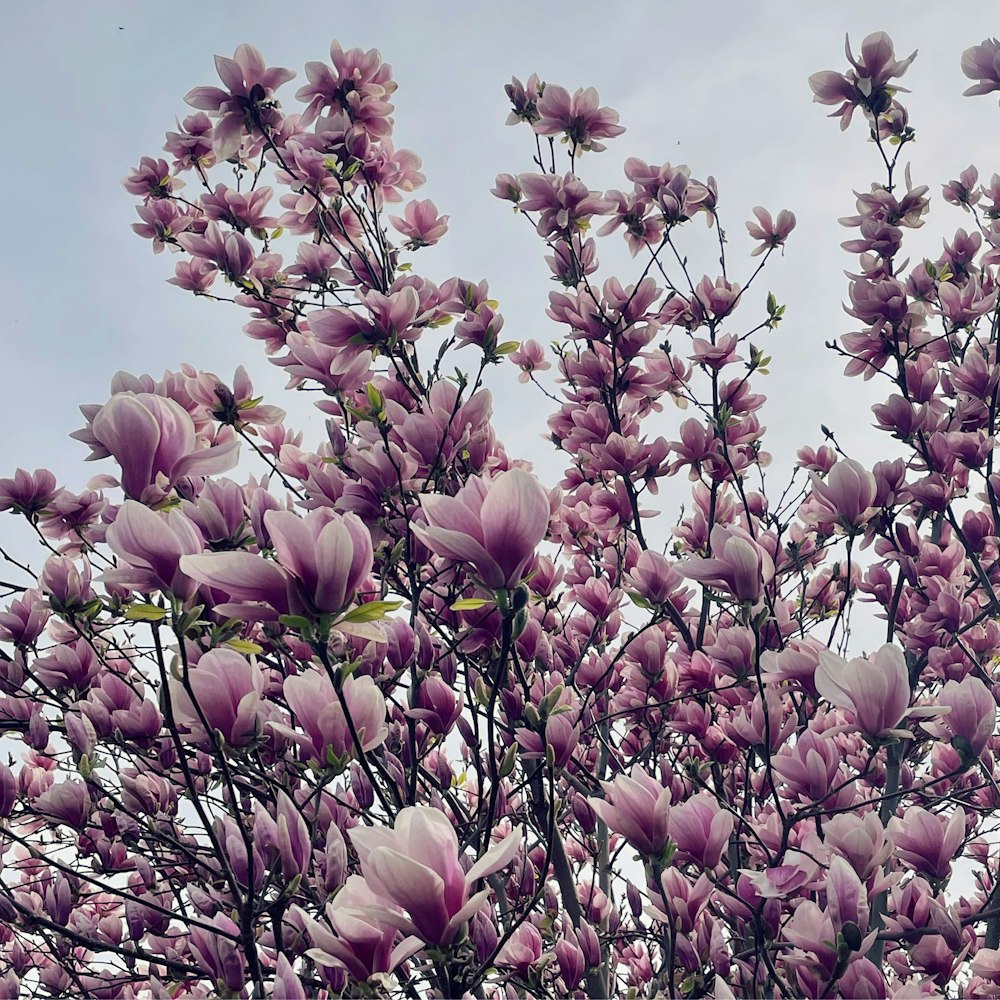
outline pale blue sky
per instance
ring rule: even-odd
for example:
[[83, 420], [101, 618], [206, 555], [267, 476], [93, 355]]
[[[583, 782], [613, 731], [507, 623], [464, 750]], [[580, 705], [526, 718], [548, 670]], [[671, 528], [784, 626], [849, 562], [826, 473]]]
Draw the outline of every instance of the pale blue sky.
[[[0, 47], [5, 129], [1, 217], [4, 230], [0, 381], [8, 419], [0, 450], [0, 474], [47, 464], [74, 490], [107, 465], [81, 465], [87, 450], [66, 436], [81, 424], [77, 404], [104, 401], [115, 369], [159, 374], [185, 360], [227, 378], [241, 361], [278, 404], [282, 379], [241, 331], [242, 311], [200, 301], [165, 283], [174, 262], [130, 233], [135, 207], [119, 182], [142, 155], [159, 155], [164, 133], [187, 110], [181, 98], [194, 85], [216, 83], [212, 57], [248, 40], [259, 47], [269, 62], [301, 71], [304, 61], [325, 58], [333, 36], [345, 46], [379, 47], [395, 68], [397, 143], [420, 153], [429, 182], [423, 193], [453, 218], [450, 236], [416, 263], [433, 277], [487, 278], [506, 318], [505, 338], [550, 340], [556, 330], [543, 315], [549, 288], [541, 244], [524, 223], [487, 193], [497, 172], [530, 170], [526, 133], [505, 127], [504, 82], [533, 73], [568, 87], [595, 85], [629, 130], [602, 155], [583, 159], [583, 176], [596, 187], [624, 187], [619, 167], [626, 156], [690, 164], [695, 176], [715, 175], [735, 261], [752, 247], [742, 226], [755, 204], [795, 210], [800, 226], [764, 284], [788, 304], [788, 318], [765, 345], [774, 358], [771, 377], [757, 384], [773, 398], [764, 412], [772, 451], [787, 464], [799, 444], [818, 444], [820, 421], [836, 428], [843, 445], [865, 461], [877, 458], [868, 405], [876, 397], [857, 380], [847, 382], [821, 344], [852, 328], [840, 305], [847, 295], [843, 271], [855, 262], [838, 248], [845, 234], [835, 220], [854, 211], [850, 188], [866, 188], [879, 174], [860, 119], [846, 136], [811, 99], [806, 78], [815, 70], [844, 68], [844, 33], [857, 45], [871, 30], [889, 30], [901, 55], [921, 49], [904, 82], [916, 92], [907, 102], [919, 140], [912, 148], [914, 183], [930, 183], [934, 209], [912, 256], [937, 255], [941, 239], [968, 219], [940, 201], [940, 184], [974, 161], [986, 177], [1000, 169], [995, 98], [962, 99], [961, 51], [1000, 28], [985, 4], [951, 18], [942, 6], [849, 0], [831, 4], [718, 2], [532, 3], [385, 2], [379, 5], [299, 2], [280, 18], [277, 5], [260, 2], [37, 2], [6, 5]], [[512, 454], [535, 458], [542, 478], [554, 482], [561, 467], [541, 440], [543, 400], [511, 395], [512, 372], [496, 376], [498, 427]], [[673, 438], [683, 413], [668, 409], [654, 432]], [[713, 256], [706, 252], [692, 269], [714, 274]], [[282, 92], [290, 105], [297, 81]]]

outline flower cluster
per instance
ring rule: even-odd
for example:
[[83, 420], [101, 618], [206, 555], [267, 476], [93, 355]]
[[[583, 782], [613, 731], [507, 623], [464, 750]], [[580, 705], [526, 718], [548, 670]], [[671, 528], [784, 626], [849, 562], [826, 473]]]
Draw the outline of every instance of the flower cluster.
[[[0, 607], [0, 728], [11, 751], [0, 767], [0, 996], [228, 998], [706, 996], [912, 997], [1000, 995], [1000, 872], [995, 858], [1000, 640], [1000, 475], [993, 470], [1000, 380], [1000, 179], [982, 185], [973, 166], [943, 188], [967, 220], [933, 261], [904, 262], [909, 231], [925, 224], [931, 200], [900, 159], [914, 136], [895, 81], [908, 67], [885, 34], [870, 35], [846, 71], [815, 74], [812, 91], [846, 125], [861, 108], [884, 170], [848, 219], [850, 331], [831, 347], [858, 374], [886, 390], [872, 412], [893, 456], [868, 468], [835, 439], [802, 450], [788, 487], [764, 490], [764, 339], [786, 317], [758, 277], [794, 244], [795, 215], [754, 206], [746, 245], [725, 239], [719, 185], [682, 165], [626, 159], [620, 191], [591, 188], [582, 167], [624, 130], [593, 89], [512, 80], [510, 123], [527, 126], [534, 170], [499, 174], [494, 192], [528, 222], [555, 282], [547, 313], [561, 331], [550, 355], [538, 341], [502, 341], [503, 313], [485, 281], [422, 278], [411, 258], [447, 236], [448, 216], [411, 195], [423, 181], [417, 156], [393, 145], [393, 73], [377, 52], [331, 46], [329, 63], [308, 63], [299, 112], [286, 112], [278, 92], [293, 77], [246, 44], [216, 63], [222, 85], [191, 90], [192, 114], [125, 181], [139, 205], [138, 236], [178, 255], [172, 283], [202, 297], [227, 287], [246, 330], [295, 387], [314, 390], [326, 422], [322, 441], [308, 443], [237, 367], [231, 383], [186, 365], [161, 377], [115, 374], [107, 402], [84, 406], [80, 439], [104, 470], [77, 494], [44, 468], [0, 478], [0, 509], [26, 520], [45, 552], [42, 563], [11, 562]], [[552, 489], [506, 451], [493, 429], [488, 370], [505, 360], [553, 405], [546, 428], [564, 470]], [[971, 95], [1000, 89], [996, 39], [964, 53]], [[880, 615], [875, 650], [845, 658], [856, 600]], [[606, 273], [604, 249], [621, 239], [639, 267], [625, 279]], [[721, 236], [703, 275], [691, 227], [703, 222]], [[256, 478], [234, 481], [240, 450], [260, 464]], [[665, 517], [662, 495], [689, 494], [680, 517]]]

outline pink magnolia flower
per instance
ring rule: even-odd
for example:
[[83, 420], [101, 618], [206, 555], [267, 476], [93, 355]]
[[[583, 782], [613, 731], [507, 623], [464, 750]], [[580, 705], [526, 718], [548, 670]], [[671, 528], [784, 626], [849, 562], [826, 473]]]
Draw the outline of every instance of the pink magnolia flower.
[[944, 879], [951, 873], [951, 861], [966, 837], [965, 813], [961, 806], [957, 807], [949, 817], [933, 813], [919, 806], [911, 806], [905, 810], [901, 817], [893, 817], [890, 821], [888, 831], [895, 845], [895, 853], [904, 863], [931, 879]]
[[545, 358], [544, 346], [532, 338], [521, 343], [519, 347], [509, 355], [509, 360], [521, 369], [518, 379], [522, 384], [530, 381], [532, 372], [549, 370], [552, 366]]
[[712, 869], [719, 864], [723, 853], [726, 849], [734, 827], [733, 814], [721, 808], [715, 798], [708, 793], [699, 793], [684, 801], [674, 805], [670, 811], [668, 825], [670, 837], [677, 845], [678, 850], [682, 855], [692, 859], [703, 868]]
[[676, 868], [671, 867], [663, 871], [660, 878], [659, 894], [652, 896], [652, 902], [647, 911], [656, 919], [674, 926], [681, 934], [690, 934], [712, 893], [712, 885], [706, 874], [702, 873], [694, 883]]
[[879, 739], [895, 736], [909, 736], [909, 730], [899, 728], [899, 724], [908, 716], [935, 714], [939, 709], [909, 709], [911, 694], [908, 670], [901, 649], [893, 644], [884, 644], [873, 657], [858, 657], [848, 661], [828, 650], [822, 650], [815, 676], [815, 686], [821, 696], [835, 705], [848, 710], [853, 714], [855, 726], [869, 738]]
[[268, 510], [262, 520], [278, 558], [277, 563], [247, 552], [226, 552], [184, 556], [180, 561], [182, 571], [200, 582], [225, 591], [237, 602], [263, 602], [279, 614], [338, 614], [349, 606], [372, 567], [373, 552], [370, 532], [356, 514], [342, 515], [322, 506], [302, 516], [290, 511]]
[[0, 478], [0, 511], [11, 510], [15, 513], [24, 514], [30, 517], [42, 511], [54, 498], [58, 492], [55, 476], [48, 470], [42, 469], [29, 473], [19, 467], [12, 478]]
[[228, 917], [220, 913], [206, 921], [220, 932], [215, 934], [197, 923], [190, 930], [189, 946], [193, 957], [212, 984], [225, 989], [231, 995], [239, 994], [246, 982], [245, 958], [237, 946], [240, 935], [240, 928]]
[[616, 137], [626, 130], [618, 124], [619, 116], [612, 108], [599, 106], [599, 93], [593, 88], [578, 89], [572, 96], [564, 87], [549, 84], [544, 87], [537, 103], [538, 120], [533, 123], [534, 131], [540, 135], [556, 135], [563, 133], [572, 146], [579, 150], [603, 151], [606, 147], [597, 140]]
[[431, 945], [451, 944], [463, 926], [485, 903], [491, 893], [488, 889], [469, 895], [477, 881], [504, 868], [516, 854], [521, 842], [521, 830], [517, 829], [491, 848], [465, 872], [459, 860], [459, 844], [453, 825], [444, 814], [433, 808], [414, 806], [399, 811], [392, 830], [378, 827], [357, 827], [350, 830], [350, 836], [361, 863], [362, 873], [370, 889], [405, 915], [387, 908], [379, 912], [386, 922], [392, 922], [406, 933], [416, 934]]
[[409, 247], [413, 249], [436, 244], [447, 231], [449, 216], [439, 216], [434, 201], [427, 200], [409, 202], [404, 209], [403, 217], [391, 216], [390, 220], [393, 226], [409, 240]]
[[644, 550], [639, 556], [629, 574], [629, 580], [637, 593], [652, 604], [661, 605], [671, 602], [681, 609], [685, 606], [692, 592], [684, 586], [684, 579], [678, 568], [678, 562], [652, 550]]
[[590, 798], [588, 802], [595, 813], [613, 831], [621, 835], [642, 855], [653, 858], [659, 857], [668, 842], [668, 825], [670, 818], [671, 792], [642, 770], [636, 769], [631, 776], [618, 775], [613, 782], [602, 782], [605, 799]]
[[[387, 136], [391, 133], [393, 105], [386, 100], [397, 88], [390, 65], [383, 63], [378, 49], [364, 50], [356, 48], [345, 51], [335, 39], [330, 46], [330, 64], [317, 61], [306, 63], [305, 70], [309, 84], [296, 92], [298, 100], [308, 102], [302, 117], [302, 125], [310, 125], [324, 109], [343, 110], [352, 122], [374, 139]], [[316, 125], [321, 129], [322, 121]]]
[[741, 528], [716, 525], [712, 530], [710, 537], [713, 556], [709, 558], [693, 558], [682, 561], [679, 568], [683, 576], [710, 586], [722, 588], [739, 600], [754, 603], [760, 600], [764, 588], [774, 576], [774, 564], [768, 552], [757, 544], [749, 534]]
[[774, 865], [761, 871], [743, 870], [749, 882], [760, 896], [767, 899], [774, 898], [784, 898], [797, 895], [802, 888], [813, 882], [820, 870], [819, 865], [814, 859], [798, 851], [791, 850], [785, 852], [782, 864]]
[[980, 757], [997, 727], [997, 704], [993, 695], [983, 682], [976, 677], [968, 676], [959, 681], [950, 680], [943, 687], [937, 699], [937, 704], [951, 710], [940, 719], [925, 723], [923, 727], [940, 739], [949, 739], [956, 749], [967, 754], [970, 759]]
[[52, 785], [49, 789], [33, 799], [32, 807], [38, 813], [76, 830], [82, 830], [93, 808], [93, 803], [86, 785], [79, 781], [64, 781]]
[[170, 169], [165, 160], [145, 156], [141, 158], [139, 167], [133, 169], [129, 175], [122, 180], [122, 185], [129, 194], [142, 197], [146, 201], [164, 199], [184, 186], [183, 182], [172, 176]]
[[969, 78], [978, 82], [964, 91], [964, 96], [975, 96], [984, 95], [1000, 89], [1000, 41], [996, 38], [986, 38], [978, 45], [964, 51], [961, 62], [962, 72]]
[[870, 911], [867, 889], [852, 866], [842, 857], [835, 855], [831, 861], [827, 874], [825, 884], [827, 899], [827, 912], [831, 919], [836, 932], [840, 932], [846, 922], [854, 923], [863, 932], [867, 931]]
[[213, 131], [213, 149], [217, 160], [226, 160], [238, 153], [245, 128], [252, 123], [254, 114], [261, 118], [267, 118], [269, 124], [278, 124], [280, 120], [267, 113], [275, 104], [273, 93], [277, 88], [295, 76], [293, 72], [279, 67], [267, 68], [260, 52], [253, 45], [241, 44], [236, 50], [232, 59], [216, 55], [216, 68], [226, 89], [206, 86], [194, 88], [186, 96], [185, 101], [194, 107], [220, 117]]
[[811, 473], [812, 493], [803, 513], [803, 520], [808, 524], [831, 529], [836, 526], [853, 535], [876, 514], [877, 485], [874, 476], [857, 461], [848, 459], [837, 462], [823, 480], [815, 473]]
[[193, 597], [197, 590], [197, 583], [181, 571], [179, 564], [183, 556], [203, 553], [204, 541], [195, 525], [181, 512], [157, 513], [135, 500], [126, 500], [107, 532], [107, 541], [119, 560], [118, 568], [104, 572], [101, 581], [148, 594], [157, 591], [168, 593], [186, 601]]
[[454, 497], [424, 496], [421, 503], [428, 525], [414, 524], [411, 529], [433, 553], [459, 563], [468, 563], [481, 582], [489, 589], [512, 588], [519, 584], [548, 528], [550, 513], [549, 497], [534, 476], [521, 470], [515, 469], [500, 473], [491, 480], [473, 476]]
[[769, 212], [762, 207], [755, 207], [753, 211], [758, 223], [747, 222], [746, 227], [751, 238], [760, 241], [760, 245], [752, 251], [751, 256], [758, 256], [768, 250], [783, 246], [788, 236], [796, 225], [796, 219], [793, 213], [787, 210], [780, 211], [777, 220], [773, 220]]
[[[302, 743], [308, 756], [325, 764], [332, 757], [356, 756], [356, 751], [343, 707], [328, 676], [318, 670], [309, 670], [285, 679], [283, 689], [286, 700], [304, 734], [272, 722], [272, 727]], [[342, 694], [360, 742], [362, 751], [367, 752], [381, 745], [388, 736], [385, 699], [371, 677], [350, 675], [343, 683]]]
[[541, 959], [544, 946], [540, 931], [530, 921], [520, 924], [500, 951], [496, 959], [498, 965], [514, 969], [521, 977], [526, 977]]
[[261, 698], [264, 687], [264, 675], [257, 665], [233, 650], [214, 649], [202, 655], [188, 670], [190, 694], [180, 680], [170, 680], [170, 691], [174, 717], [190, 739], [200, 745], [213, 744], [213, 734], [219, 732], [228, 746], [244, 746], [256, 739], [263, 725]]
[[824, 842], [827, 847], [848, 862], [862, 879], [866, 880], [889, 859], [893, 852], [893, 841], [888, 838], [876, 812], [869, 812], [862, 815], [843, 813], [830, 817], [824, 824]]
[[248, 273], [256, 260], [256, 254], [250, 242], [240, 233], [221, 228], [213, 221], [208, 223], [203, 235], [185, 232], [177, 237], [176, 242], [185, 250], [198, 258], [209, 261], [231, 280], [236, 281]]
[[328, 927], [296, 906], [294, 912], [302, 922], [314, 947], [306, 953], [318, 965], [343, 969], [359, 982], [365, 982], [374, 976], [393, 972], [398, 965], [425, 946], [420, 937], [411, 935], [399, 940], [400, 935], [395, 923], [383, 919], [387, 902], [372, 891], [362, 876], [353, 874], [325, 909]]
[[173, 399], [147, 392], [118, 392], [103, 406], [84, 406], [80, 408], [88, 420], [88, 427], [70, 436], [89, 444], [92, 450], [88, 460], [113, 457], [121, 467], [121, 486], [127, 497], [143, 501], [159, 501], [182, 477], [210, 475], [230, 470], [237, 464], [239, 441], [234, 435], [209, 446], [198, 439], [193, 420], [187, 411]]
[[811, 75], [809, 82], [816, 102], [840, 106], [829, 116], [841, 118], [841, 129], [847, 129], [856, 107], [861, 107], [871, 115], [882, 115], [892, 106], [892, 92], [904, 90], [897, 85], [890, 85], [891, 78], [902, 76], [917, 55], [916, 51], [904, 60], [896, 60], [892, 41], [885, 32], [877, 32], [866, 37], [862, 43], [860, 59], [854, 59], [848, 38], [845, 46], [848, 60], [853, 68], [843, 75], [834, 71], [824, 71]]

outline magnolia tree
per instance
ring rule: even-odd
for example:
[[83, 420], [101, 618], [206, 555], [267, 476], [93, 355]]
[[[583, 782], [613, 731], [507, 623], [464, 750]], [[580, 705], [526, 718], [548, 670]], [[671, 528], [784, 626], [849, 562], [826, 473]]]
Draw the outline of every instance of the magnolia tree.
[[[392, 145], [392, 72], [376, 53], [332, 46], [330, 63], [309, 63], [294, 114], [276, 96], [293, 75], [244, 45], [216, 63], [222, 84], [191, 90], [192, 115], [124, 183], [139, 200], [137, 234], [178, 254], [174, 285], [250, 312], [245, 330], [326, 415], [326, 439], [305, 443], [238, 367], [231, 381], [185, 366], [160, 378], [119, 373], [76, 435], [109, 470], [75, 494], [44, 469], [0, 480], [0, 506], [24, 518], [44, 549], [36, 563], [9, 559], [0, 629], [0, 997], [843, 997], [1000, 996], [996, 662], [1000, 653], [1000, 473], [994, 473], [999, 364], [1000, 175], [983, 185], [972, 166], [942, 192], [967, 218], [937, 260], [903, 263], [905, 232], [923, 225], [930, 199], [899, 168], [914, 134], [895, 82], [910, 65], [877, 33], [843, 71], [816, 73], [811, 88], [846, 129], [859, 111], [878, 175], [849, 220], [851, 331], [833, 349], [886, 392], [874, 411], [891, 457], [868, 468], [829, 443], [801, 450], [790, 487], [764, 495], [760, 381], [769, 361], [752, 342], [783, 318], [775, 298], [746, 294], [795, 228], [792, 214], [753, 209], [754, 259], [731, 260], [716, 185], [680, 167], [625, 160], [623, 190], [590, 190], [581, 166], [624, 130], [594, 90], [512, 80], [510, 120], [530, 136], [531, 172], [499, 175], [494, 191], [534, 227], [556, 282], [547, 313], [564, 332], [550, 354], [537, 341], [507, 341], [485, 281], [422, 279], [411, 262], [448, 230], [434, 203], [409, 199], [422, 180], [417, 155]], [[560, 483], [545, 485], [496, 440], [484, 374], [501, 361], [518, 366], [524, 391], [551, 402], [547, 430], [566, 467]], [[840, 655], [853, 601], [874, 602], [885, 643], [849, 661]], [[1000, 42], [988, 39], [962, 56], [972, 95], [1000, 90]], [[601, 274], [598, 244], [624, 238], [636, 264], [626, 279]], [[651, 498], [671, 478], [691, 484], [681, 518], [658, 517]], [[707, 223], [719, 236], [705, 278], [691, 261], [689, 228]], [[227, 478], [241, 447], [260, 466], [246, 483]]]

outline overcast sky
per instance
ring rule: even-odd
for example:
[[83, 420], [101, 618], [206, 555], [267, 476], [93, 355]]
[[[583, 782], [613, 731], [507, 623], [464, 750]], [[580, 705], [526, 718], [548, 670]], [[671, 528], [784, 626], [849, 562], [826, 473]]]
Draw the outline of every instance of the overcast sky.
[[[571, 88], [594, 85], [628, 130], [603, 154], [584, 157], [580, 172], [595, 187], [626, 187], [620, 165], [627, 156], [689, 164], [695, 177], [716, 176], [736, 274], [749, 272], [749, 243], [743, 225], [755, 205], [795, 211], [799, 227], [762, 284], [788, 305], [787, 318], [763, 346], [773, 355], [772, 376], [755, 384], [771, 398], [763, 416], [779, 466], [787, 468], [798, 445], [820, 443], [819, 423], [831, 425], [850, 454], [872, 462], [881, 443], [870, 429], [874, 388], [841, 378], [842, 363], [822, 346], [853, 327], [840, 306], [847, 294], [843, 271], [855, 263], [838, 245], [847, 235], [835, 219], [853, 212], [852, 189], [867, 189], [880, 174], [860, 117], [846, 136], [811, 97], [806, 78], [818, 69], [845, 69], [844, 32], [856, 45], [872, 30], [889, 30], [900, 57], [921, 50], [904, 80], [917, 141], [911, 148], [914, 183], [930, 183], [933, 202], [928, 225], [906, 244], [913, 259], [939, 254], [941, 240], [969, 219], [940, 200], [940, 185], [974, 161], [986, 179], [1000, 167], [995, 98], [962, 99], [961, 52], [999, 27], [987, 3], [950, 18], [942, 6], [847, 0], [832, 4], [717, 2], [529, 3], [299, 3], [283, 8], [263, 2], [35, 2], [5, 6], [0, 74], [6, 99], [2, 199], [4, 242], [1, 384], [7, 420], [0, 451], [0, 475], [45, 464], [74, 490], [107, 464], [83, 466], [86, 449], [66, 436], [80, 425], [79, 403], [106, 401], [110, 376], [118, 369], [156, 374], [185, 361], [228, 378], [240, 362], [279, 405], [283, 380], [241, 331], [244, 311], [196, 299], [165, 283], [174, 261], [131, 233], [135, 205], [119, 182], [142, 155], [159, 156], [165, 130], [188, 111], [181, 98], [192, 86], [217, 83], [212, 57], [248, 40], [260, 48], [269, 64], [294, 68], [300, 77], [281, 92], [290, 108], [306, 61], [326, 58], [332, 37], [346, 46], [379, 47], [396, 72], [396, 142], [420, 153], [429, 182], [419, 197], [431, 197], [452, 220], [446, 241], [415, 260], [429, 277], [487, 278], [506, 318], [505, 338], [551, 340], [557, 329], [543, 316], [549, 283], [541, 244], [521, 218], [488, 194], [496, 173], [530, 170], [528, 132], [505, 128], [504, 82], [533, 73]], [[560, 470], [543, 440], [543, 400], [514, 394], [513, 372], [495, 376], [498, 427], [512, 454], [533, 458], [543, 479], [554, 483]], [[670, 408], [652, 431], [673, 438], [684, 414]], [[691, 269], [714, 276], [713, 254], [705, 253]], [[294, 422], [320, 430], [300, 401]]]

